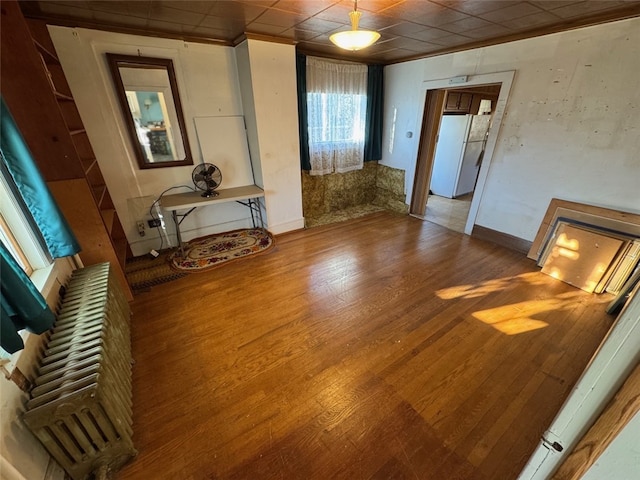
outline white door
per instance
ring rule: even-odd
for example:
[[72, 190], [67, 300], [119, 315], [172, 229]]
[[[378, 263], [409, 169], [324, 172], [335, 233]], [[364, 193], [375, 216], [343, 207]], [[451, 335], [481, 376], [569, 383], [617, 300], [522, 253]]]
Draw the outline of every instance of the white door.
[[620, 314], [556, 417], [549, 428], [544, 434], [539, 445], [520, 475], [518, 480], [548, 480], [572, 449], [590, 427], [626, 378], [640, 358], [640, 285], [638, 285], [632, 298]]

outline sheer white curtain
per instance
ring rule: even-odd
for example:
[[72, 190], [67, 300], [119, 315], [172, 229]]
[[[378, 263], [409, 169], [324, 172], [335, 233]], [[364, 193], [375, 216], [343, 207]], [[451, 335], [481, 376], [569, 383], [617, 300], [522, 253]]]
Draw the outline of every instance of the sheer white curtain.
[[336, 172], [344, 172], [361, 169], [363, 165], [367, 92], [367, 65], [325, 60], [314, 57], [307, 57], [307, 93], [309, 148], [311, 167], [310, 175], [321, 175]]

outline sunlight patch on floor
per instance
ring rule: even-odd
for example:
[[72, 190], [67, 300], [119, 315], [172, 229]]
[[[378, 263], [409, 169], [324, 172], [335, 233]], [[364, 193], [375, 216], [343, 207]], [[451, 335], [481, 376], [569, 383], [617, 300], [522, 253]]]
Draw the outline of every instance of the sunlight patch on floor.
[[[577, 290], [563, 293], [549, 299], [527, 301], [500, 306], [475, 312], [471, 315], [476, 319], [507, 335], [514, 335], [544, 328], [550, 325], [539, 318], [547, 312], [563, 310], [574, 307], [585, 293]], [[513, 288], [516, 283], [523, 283], [529, 286], [548, 284], [548, 278], [538, 272], [530, 272], [519, 275], [490, 280], [476, 284], [459, 285], [439, 290], [435, 294], [443, 300], [464, 299], [471, 299], [494, 294], [509, 288]]]
[[507, 335], [514, 335], [547, 327], [549, 323], [533, 318], [536, 315], [551, 310], [561, 308], [564, 306], [565, 301], [554, 299], [546, 300], [522, 302], [479, 311], [472, 313], [473, 317]]
[[478, 284], [460, 285], [439, 290], [435, 292], [438, 297], [444, 300], [460, 298], [474, 298], [503, 290], [508, 287], [513, 286], [514, 282], [525, 282], [531, 285], [538, 285], [546, 283], [545, 277], [541, 277], [538, 272], [531, 272], [515, 276], [489, 280]]

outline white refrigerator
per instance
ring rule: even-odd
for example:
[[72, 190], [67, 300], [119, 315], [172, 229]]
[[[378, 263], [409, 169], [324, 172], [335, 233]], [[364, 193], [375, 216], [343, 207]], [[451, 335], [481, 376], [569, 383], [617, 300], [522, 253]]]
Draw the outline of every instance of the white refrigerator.
[[484, 149], [486, 136], [489, 128], [491, 115], [443, 115], [435, 153], [430, 186], [431, 192], [437, 195], [450, 198], [454, 198], [474, 191], [476, 181], [480, 166], [480, 156]]

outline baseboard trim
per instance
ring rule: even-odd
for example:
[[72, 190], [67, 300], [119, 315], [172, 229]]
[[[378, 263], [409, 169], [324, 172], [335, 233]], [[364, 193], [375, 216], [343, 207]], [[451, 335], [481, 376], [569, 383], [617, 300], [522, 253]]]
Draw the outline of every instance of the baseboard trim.
[[275, 235], [291, 232], [292, 231], [301, 230], [305, 228], [304, 218], [300, 218], [295, 220], [274, 225], [268, 224], [268, 230]]
[[527, 254], [531, 248], [532, 242], [526, 240], [512, 235], [501, 232], [475, 224], [471, 234], [472, 237], [488, 241], [522, 253]]

